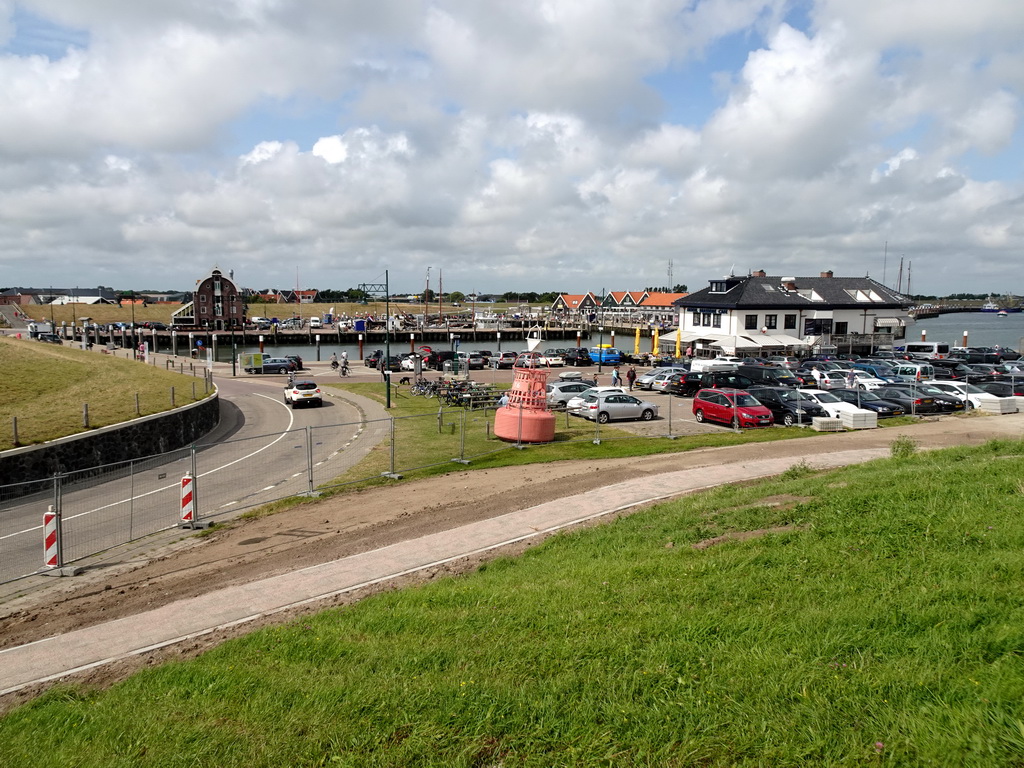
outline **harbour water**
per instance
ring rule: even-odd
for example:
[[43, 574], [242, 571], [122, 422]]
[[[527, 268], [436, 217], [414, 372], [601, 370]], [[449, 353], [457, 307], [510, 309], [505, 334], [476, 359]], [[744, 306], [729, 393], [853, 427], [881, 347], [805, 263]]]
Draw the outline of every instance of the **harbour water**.
[[965, 331], [968, 336], [968, 346], [1005, 346], [1020, 352], [1024, 341], [1024, 313], [1013, 313], [1003, 317], [990, 313], [979, 312], [973, 312], [944, 314], [937, 317], [921, 320], [909, 325], [906, 330], [906, 341], [917, 341], [921, 339], [921, 332], [926, 331], [926, 341], [945, 342], [955, 346], [961, 346]]

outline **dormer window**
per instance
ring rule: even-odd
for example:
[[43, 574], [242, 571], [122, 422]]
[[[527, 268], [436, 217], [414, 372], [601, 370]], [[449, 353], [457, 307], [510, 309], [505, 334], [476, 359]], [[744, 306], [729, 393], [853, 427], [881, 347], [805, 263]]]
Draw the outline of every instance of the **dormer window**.
[[728, 291], [728, 283], [725, 281], [710, 281], [710, 288], [711, 292], [716, 293], [724, 293]]

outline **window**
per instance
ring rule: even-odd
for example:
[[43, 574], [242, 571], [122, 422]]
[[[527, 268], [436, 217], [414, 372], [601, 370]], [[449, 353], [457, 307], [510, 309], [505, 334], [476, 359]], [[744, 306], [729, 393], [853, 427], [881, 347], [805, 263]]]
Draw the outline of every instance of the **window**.
[[207, 295], [205, 293], [201, 293], [200, 296], [200, 303], [206, 303], [207, 299]]
[[793, 314], [786, 314], [784, 317], [784, 329], [789, 330], [795, 330], [797, 327], [797, 315]]
[[721, 315], [716, 314], [711, 317], [713, 318], [712, 322], [712, 326], [716, 328], [721, 328]]
[[765, 321], [764, 325], [769, 329], [777, 329], [777, 315], [772, 314], [765, 316]]
[[745, 330], [757, 330], [758, 326], [758, 315], [754, 314], [745, 315], [745, 322], [744, 326]]
[[702, 326], [710, 326], [711, 324], [712, 315], [706, 313], [702, 315]]
[[848, 322], [838, 322], [838, 320], [835, 324], [835, 333], [840, 335], [844, 335], [848, 333]]

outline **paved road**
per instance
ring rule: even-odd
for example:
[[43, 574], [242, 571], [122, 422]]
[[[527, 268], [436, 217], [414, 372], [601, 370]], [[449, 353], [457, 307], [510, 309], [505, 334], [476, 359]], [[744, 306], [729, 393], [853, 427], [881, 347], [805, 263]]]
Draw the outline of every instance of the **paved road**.
[[[197, 509], [206, 517], [229, 516], [275, 500], [304, 493], [355, 465], [385, 433], [379, 425], [367, 424], [367, 408], [380, 418], [372, 403], [333, 392], [326, 398], [324, 407], [292, 409], [283, 403], [282, 390], [287, 377], [276, 375], [231, 377], [231, 365], [217, 365], [214, 372], [221, 399], [221, 424], [202, 440], [194, 462], [188, 449], [124, 465], [102, 478], [87, 478], [64, 483], [61, 496], [66, 562], [71, 562], [154, 532], [177, 529], [180, 507], [181, 476], [192, 471], [196, 477]], [[43, 563], [42, 522], [45, 511], [55, 501], [51, 492], [0, 503], [0, 583], [36, 572]], [[303, 371], [314, 379], [332, 375], [325, 365], [322, 370]], [[191, 366], [191, 361], [177, 360], [175, 365]], [[158, 365], [170, 358], [159, 356]]]

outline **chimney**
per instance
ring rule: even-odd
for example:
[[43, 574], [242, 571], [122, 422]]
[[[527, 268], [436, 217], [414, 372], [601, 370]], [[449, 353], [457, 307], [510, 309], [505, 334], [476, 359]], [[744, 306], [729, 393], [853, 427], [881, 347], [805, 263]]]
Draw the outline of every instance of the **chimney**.
[[763, 270], [757, 270], [752, 273], [752, 277], [762, 278], [766, 277], [766, 272]]
[[820, 273], [820, 277], [823, 278], [831, 278], [834, 276], [833, 271], [829, 270], [830, 271], [825, 271]]

